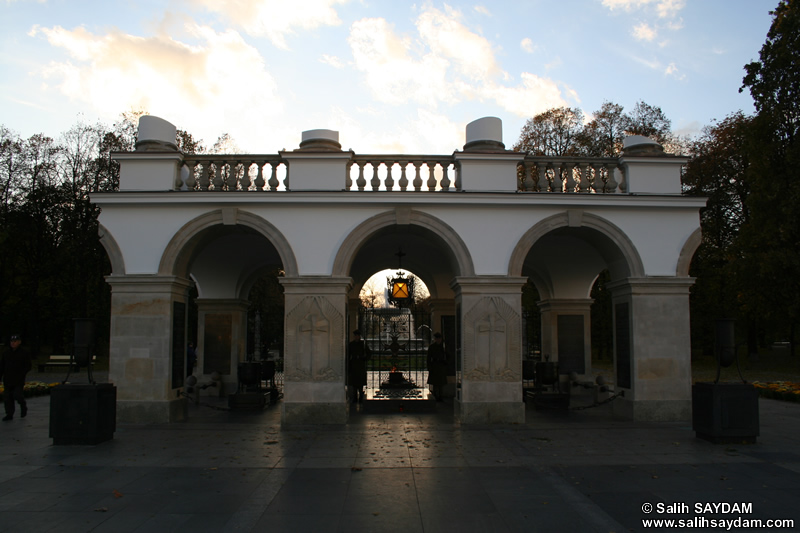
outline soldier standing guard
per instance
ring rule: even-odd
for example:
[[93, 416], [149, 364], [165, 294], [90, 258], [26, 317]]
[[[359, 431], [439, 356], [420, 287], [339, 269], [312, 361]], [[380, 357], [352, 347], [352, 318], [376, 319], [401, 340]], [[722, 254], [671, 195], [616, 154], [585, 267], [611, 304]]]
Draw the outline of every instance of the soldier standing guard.
[[32, 365], [31, 358], [27, 350], [21, 346], [21, 339], [19, 335], [11, 335], [9, 348], [4, 351], [0, 360], [0, 373], [4, 386], [4, 400], [6, 416], [1, 420], [6, 421], [12, 420], [15, 412], [15, 400], [20, 406], [20, 415], [23, 419], [27, 413], [27, 405], [24, 395], [24, 387], [26, 374], [31, 370]]
[[371, 357], [371, 351], [361, 336], [360, 330], [356, 329], [353, 333], [355, 338], [349, 343], [348, 350], [349, 369], [348, 370], [349, 383], [352, 391], [352, 401], [362, 402], [364, 397], [364, 388], [367, 383], [367, 362]]
[[436, 401], [443, 401], [442, 390], [447, 381], [447, 356], [444, 348], [442, 334], [437, 332], [434, 336], [434, 342], [429, 346], [427, 354], [428, 376], [427, 382], [432, 388]]

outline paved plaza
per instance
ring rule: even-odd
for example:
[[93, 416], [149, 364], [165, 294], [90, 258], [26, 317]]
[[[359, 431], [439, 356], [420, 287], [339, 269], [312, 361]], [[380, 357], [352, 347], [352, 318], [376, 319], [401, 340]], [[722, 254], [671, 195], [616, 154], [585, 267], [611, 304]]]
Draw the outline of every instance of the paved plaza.
[[[54, 446], [48, 435], [50, 397], [29, 399], [29, 416], [0, 425], [0, 532], [219, 532], [238, 531], [303, 532], [530, 532], [535, 531], [606, 532], [645, 531], [642, 519], [748, 520], [791, 519], [800, 525], [800, 404], [760, 400], [761, 435], [755, 445], [716, 445], [696, 439], [688, 423], [635, 423], [613, 419], [608, 406], [584, 410], [539, 412], [528, 405], [525, 424], [500, 426], [463, 426], [454, 420], [452, 403], [438, 403], [435, 413], [369, 414], [354, 406], [347, 426], [280, 428], [280, 404], [258, 412], [228, 411], [222, 400], [204, 400], [202, 405], [190, 404], [190, 421], [168, 425], [118, 425], [114, 439], [94, 446]], [[727, 514], [696, 512], [695, 503], [739, 504]], [[642, 512], [647, 503], [654, 506], [650, 515]], [[661, 510], [685, 511], [677, 514], [657, 513]], [[758, 531], [780, 531], [762, 526]], [[732, 531], [754, 530], [733, 526]]]

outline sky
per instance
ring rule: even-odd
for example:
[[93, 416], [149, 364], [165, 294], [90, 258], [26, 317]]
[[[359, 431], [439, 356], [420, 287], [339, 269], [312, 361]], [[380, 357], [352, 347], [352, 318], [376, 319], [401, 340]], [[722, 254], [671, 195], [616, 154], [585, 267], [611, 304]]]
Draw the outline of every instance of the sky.
[[691, 135], [737, 111], [754, 112], [749, 92], [739, 92], [746, 63], [758, 60], [778, 0], [491, 0], [413, 3], [394, 0], [0, 0], [0, 124], [25, 137], [41, 132], [55, 138], [79, 122], [113, 124], [126, 111], [144, 110], [184, 129], [209, 147], [224, 133], [231, 135], [237, 152], [270, 154], [299, 147], [302, 131], [321, 129], [337, 130], [342, 147], [359, 153], [449, 154], [464, 147], [466, 124], [491, 115], [503, 121], [503, 143], [511, 149], [527, 119], [558, 106], [580, 107], [589, 118], [607, 100], [631, 109], [639, 100], [662, 109], [678, 134]]

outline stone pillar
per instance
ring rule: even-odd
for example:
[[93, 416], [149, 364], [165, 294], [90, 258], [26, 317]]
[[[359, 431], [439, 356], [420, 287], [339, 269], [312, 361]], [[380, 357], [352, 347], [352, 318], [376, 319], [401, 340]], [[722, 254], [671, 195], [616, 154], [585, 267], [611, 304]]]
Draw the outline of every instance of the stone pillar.
[[221, 381], [216, 388], [208, 388], [203, 393], [222, 397], [235, 392], [238, 388], [238, 363], [246, 360], [247, 336], [247, 313], [250, 302], [239, 299], [197, 299], [198, 313], [198, 360], [197, 365], [199, 382], [206, 382], [210, 380], [210, 375], [215, 371], [220, 374]]
[[282, 424], [346, 424], [348, 417], [348, 406], [346, 398], [346, 348], [348, 336], [345, 326], [345, 315], [347, 311], [348, 291], [353, 281], [348, 277], [302, 276], [280, 278], [285, 297], [284, 394], [282, 405]]
[[145, 275], [112, 276], [105, 278], [111, 287], [110, 365], [109, 380], [117, 386], [117, 421], [125, 423], [159, 423], [180, 421], [186, 418], [187, 402], [180, 394], [185, 378], [187, 295], [192, 282], [178, 277]]
[[456, 304], [460, 314], [461, 362], [460, 388], [455, 403], [455, 411], [462, 423], [523, 423], [525, 418], [525, 408], [522, 397], [521, 290], [527, 279], [522, 277], [478, 276], [456, 278], [452, 284], [456, 297]]
[[550, 360], [559, 362], [559, 374], [569, 374], [574, 371], [583, 379], [591, 379], [591, 306], [593, 299], [549, 299], [537, 303], [541, 312], [542, 338], [542, 355]]
[[691, 361], [689, 289], [694, 282], [693, 278], [654, 277], [623, 280], [606, 284], [612, 292], [614, 331], [615, 388], [624, 390], [625, 396], [614, 401], [614, 411], [616, 415], [635, 420], [675, 421], [691, 419]]

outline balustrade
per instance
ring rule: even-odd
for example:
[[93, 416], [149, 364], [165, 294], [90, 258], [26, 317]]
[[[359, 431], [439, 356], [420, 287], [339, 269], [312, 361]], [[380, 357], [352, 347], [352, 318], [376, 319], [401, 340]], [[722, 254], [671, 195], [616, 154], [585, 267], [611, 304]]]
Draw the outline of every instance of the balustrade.
[[588, 158], [566, 157], [526, 156], [523, 162], [518, 165], [519, 190], [527, 192], [552, 193], [609, 193], [624, 192], [624, 182], [617, 181], [617, 171], [620, 170], [620, 178], [624, 177], [618, 165], [618, 160], [614, 158]]
[[[432, 156], [416, 155], [353, 155], [346, 168], [343, 187], [349, 191], [383, 191], [412, 192], [461, 191], [460, 167], [453, 156], [439, 155]], [[175, 186], [176, 190], [221, 192], [244, 191], [259, 191], [266, 192], [290, 189], [288, 165], [280, 155], [187, 155]], [[595, 158], [527, 156], [517, 167], [518, 191], [542, 193], [565, 193], [604, 194], [625, 192], [624, 175], [615, 158]]]
[[368, 191], [449, 191], [460, 190], [460, 182], [458, 168], [452, 156], [369, 155], [355, 155], [348, 165], [345, 185], [347, 190]]
[[275, 191], [286, 182], [278, 177], [284, 177], [286, 173], [286, 165], [280, 156], [250, 155], [213, 155], [192, 155], [184, 157], [184, 165], [175, 189], [194, 191]]

